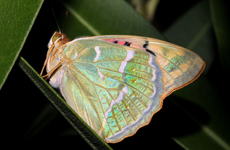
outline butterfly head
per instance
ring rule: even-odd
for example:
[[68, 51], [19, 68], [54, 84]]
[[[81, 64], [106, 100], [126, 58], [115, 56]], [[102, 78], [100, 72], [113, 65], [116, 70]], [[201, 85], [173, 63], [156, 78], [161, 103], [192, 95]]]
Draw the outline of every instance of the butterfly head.
[[[58, 66], [60, 66], [60, 62], [58, 60], [57, 56], [55, 54], [60, 48], [60, 47], [70, 41], [66, 36], [65, 34], [59, 31], [60, 32], [55, 31], [48, 44], [48, 49], [49, 49], [47, 53], [47, 56], [42, 69], [40, 74], [41, 76], [46, 65], [47, 67], [47, 72], [49, 72], [54, 68]], [[48, 74], [42, 77], [50, 76], [50, 74]]]
[[60, 32], [59, 30], [59, 32], [55, 31], [55, 32], [51, 38], [48, 44], [48, 48], [50, 49], [52, 45], [56, 46], [57, 44], [59, 46], [64, 44], [68, 42], [69, 41], [70, 41], [66, 36], [65, 34]]

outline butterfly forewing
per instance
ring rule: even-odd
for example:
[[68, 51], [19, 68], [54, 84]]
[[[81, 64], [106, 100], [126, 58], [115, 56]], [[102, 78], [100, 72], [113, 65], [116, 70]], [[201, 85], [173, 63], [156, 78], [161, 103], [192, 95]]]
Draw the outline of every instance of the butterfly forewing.
[[165, 97], [169, 95], [172, 92], [180, 88], [181, 88], [195, 80], [202, 72], [205, 66], [205, 64], [201, 57], [199, 56], [195, 53], [182, 47], [178, 46], [177, 45], [160, 40], [146, 37], [121, 35], [111, 35], [107, 36], [102, 36], [90, 37], [92, 38], [96, 38], [115, 43], [127, 45], [128, 42], [129, 47], [133, 47], [150, 53], [154, 55], [159, 63], [165, 75], [164, 81], [166, 90], [165, 93]]

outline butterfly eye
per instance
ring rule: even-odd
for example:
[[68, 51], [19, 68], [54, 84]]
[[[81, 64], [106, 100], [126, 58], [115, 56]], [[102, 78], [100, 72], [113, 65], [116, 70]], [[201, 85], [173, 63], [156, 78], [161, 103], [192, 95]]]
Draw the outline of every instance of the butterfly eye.
[[62, 36], [60, 35], [62, 34], [57, 34], [52, 37], [52, 41], [53, 43]]

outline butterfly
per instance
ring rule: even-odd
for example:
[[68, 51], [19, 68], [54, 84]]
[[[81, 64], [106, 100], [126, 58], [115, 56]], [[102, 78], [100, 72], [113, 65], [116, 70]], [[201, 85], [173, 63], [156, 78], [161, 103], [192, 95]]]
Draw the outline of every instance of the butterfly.
[[108, 143], [115, 143], [119, 142], [125, 138], [134, 135], [138, 129], [148, 124], [151, 120], [152, 116], [162, 108], [163, 100], [174, 91], [179, 89], [189, 84], [199, 77], [205, 67], [205, 63], [200, 56], [191, 51], [179, 46], [160, 40], [146, 37], [122, 35], [110, 35], [87, 37], [80, 38], [70, 41], [65, 34], [56, 31], [51, 38], [49, 42], [47, 56], [41, 74], [46, 66], [47, 75], [42, 77], [49, 77], [49, 84], [55, 88], [59, 88], [62, 95], [70, 107], [104, 140]]

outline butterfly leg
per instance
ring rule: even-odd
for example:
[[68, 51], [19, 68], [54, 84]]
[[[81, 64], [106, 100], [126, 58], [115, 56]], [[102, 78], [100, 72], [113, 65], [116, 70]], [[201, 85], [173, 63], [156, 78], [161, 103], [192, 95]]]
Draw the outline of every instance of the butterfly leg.
[[59, 62], [58, 65], [53, 68], [50, 72], [45, 75], [42, 76], [43, 78], [48, 77], [44, 80], [47, 80], [48, 79], [50, 75], [52, 75], [55, 70], [59, 68], [62, 64], [62, 62]]

